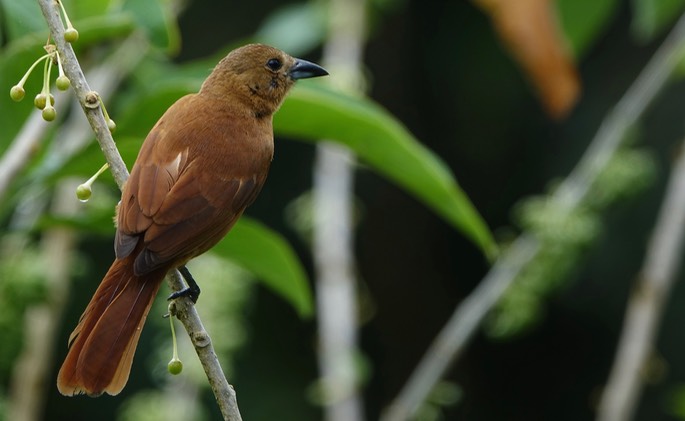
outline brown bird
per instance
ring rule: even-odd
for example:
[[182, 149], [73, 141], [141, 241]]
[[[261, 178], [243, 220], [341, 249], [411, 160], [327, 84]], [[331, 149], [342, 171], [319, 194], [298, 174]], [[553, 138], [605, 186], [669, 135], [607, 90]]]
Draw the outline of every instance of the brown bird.
[[[249, 204], [253, 202], [264, 184], [273, 155], [272, 117], [297, 79], [328, 75], [322, 67], [304, 60], [294, 58], [279, 50], [265, 45], [253, 44], [235, 50], [222, 59], [203, 84], [199, 93], [185, 96], [172, 105], [155, 125], [145, 140], [123, 191], [121, 201], [117, 208], [115, 246], [116, 259], [105, 276], [69, 338], [70, 349], [58, 375], [57, 386], [63, 395], [87, 394], [91, 396], [119, 394], [128, 380], [135, 351], [146, 317], [167, 271], [183, 265], [192, 258], [208, 250], [225, 236]], [[196, 299], [200, 289], [183, 292]]]

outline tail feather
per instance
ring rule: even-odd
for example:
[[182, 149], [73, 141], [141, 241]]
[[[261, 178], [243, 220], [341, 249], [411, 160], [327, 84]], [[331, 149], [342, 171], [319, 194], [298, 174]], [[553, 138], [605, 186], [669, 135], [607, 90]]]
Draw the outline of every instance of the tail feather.
[[126, 258], [115, 261], [98, 288], [69, 339], [70, 349], [58, 375], [57, 385], [60, 392], [65, 395], [87, 394], [91, 396], [98, 396], [105, 392], [111, 395], [116, 395], [122, 390], [128, 379], [135, 350], [146, 318], [166, 272], [166, 267], [141, 276], [134, 276], [132, 256]]

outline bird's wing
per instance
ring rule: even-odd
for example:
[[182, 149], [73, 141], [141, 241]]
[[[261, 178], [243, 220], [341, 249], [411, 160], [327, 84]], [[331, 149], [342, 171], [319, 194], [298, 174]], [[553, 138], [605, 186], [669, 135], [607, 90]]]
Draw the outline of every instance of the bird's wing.
[[[147, 273], [164, 265], [182, 262], [207, 250], [222, 238], [260, 191], [267, 174], [257, 161], [252, 171], [242, 158], [237, 161], [241, 167], [237, 172], [216, 160], [232, 162], [225, 152], [208, 158], [208, 154], [189, 153], [189, 148], [200, 148], [199, 142], [203, 142], [210, 148], [213, 142], [209, 137], [217, 135], [210, 124], [189, 123], [180, 131], [165, 130], [164, 117], [151, 132], [144, 144], [124, 190], [118, 210], [115, 249], [118, 259], [130, 254], [141, 239], [145, 246], [137, 257], [134, 268], [137, 275]], [[193, 133], [194, 144], [179, 142], [178, 137]]]

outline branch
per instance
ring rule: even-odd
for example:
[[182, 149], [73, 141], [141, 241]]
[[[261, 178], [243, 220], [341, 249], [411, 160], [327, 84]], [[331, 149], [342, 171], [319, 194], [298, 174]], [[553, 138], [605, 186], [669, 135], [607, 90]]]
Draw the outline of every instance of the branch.
[[[354, 155], [348, 148], [330, 142], [322, 142], [317, 146], [313, 174], [313, 210], [314, 216], [313, 253], [316, 276], [316, 293], [319, 340], [319, 351], [318, 356], [321, 379], [320, 383], [324, 407], [324, 418], [329, 421], [362, 421], [364, 413], [362, 399], [359, 393], [359, 372], [356, 361], [358, 350], [356, 273], [353, 249], [353, 217]], [[326, 67], [337, 76], [338, 88], [350, 92], [359, 92], [365, 28], [365, 0], [333, 0], [328, 3], [330, 35], [324, 47], [323, 60]]]
[[[434, 386], [462, 353], [489, 311], [494, 307], [524, 268], [537, 256], [540, 246], [536, 239], [524, 232], [503, 254], [472, 294], [459, 306], [433, 342], [400, 393], [388, 407], [382, 418], [383, 421], [395, 421], [406, 420], [417, 411]], [[680, 61], [682, 49], [685, 42], [685, 15], [683, 15], [651, 59], [621, 99], [605, 118], [588, 148], [573, 171], [558, 188], [551, 199], [558, 202], [569, 212], [578, 207], [585, 198], [591, 186], [619, 147], [625, 140], [625, 135], [630, 126], [641, 117], [647, 107], [667, 82], [669, 77]]]
[[675, 282], [682, 255], [685, 230], [685, 150], [682, 148], [670, 178], [663, 203], [650, 241], [641, 275], [628, 303], [624, 325], [613, 367], [599, 407], [598, 420], [605, 421], [631, 420], [638, 402], [642, 386], [642, 374], [657, 336], [659, 324], [669, 296]]
[[48, 125], [43, 119], [40, 113], [33, 112], [25, 122], [10, 146], [0, 159], [0, 200], [2, 200], [13, 181], [20, 171], [24, 169], [34, 155], [37, 147], [42, 141]]
[[[171, 314], [180, 320], [189, 336], [207, 376], [208, 380], [225, 420], [238, 421], [242, 420], [237, 403], [235, 391], [227, 381], [211, 342], [211, 338], [205, 329], [194, 305], [190, 299], [186, 298], [180, 300], [173, 300]], [[178, 270], [175, 269], [168, 274], [167, 279], [172, 286], [177, 290], [176, 286], [184, 284], [183, 279]]]
[[64, 40], [64, 29], [60, 15], [59, 6], [56, 0], [38, 0], [42, 12], [49, 28], [51, 36], [57, 47], [65, 74], [69, 79], [75, 94], [96, 136], [98, 142], [118, 186], [122, 189], [128, 176], [127, 168], [117, 149], [101, 109], [98, 94], [90, 89], [71, 45]]
[[[59, 6], [55, 0], [38, 0], [39, 4], [59, 53], [66, 76], [70, 79], [72, 87], [95, 134], [96, 138], [107, 161], [117, 184], [122, 189], [128, 176], [128, 171], [117, 149], [99, 105], [99, 99], [96, 93], [91, 90], [84, 76], [71, 45], [64, 40], [64, 28], [60, 17]], [[210, 337], [204, 329], [198, 314], [191, 301], [187, 298], [174, 302], [177, 316], [184, 326], [189, 335], [205, 371], [222, 413], [225, 420], [237, 421], [242, 420], [238, 409], [235, 392], [226, 379], [212, 346]], [[172, 290], [182, 290], [185, 286], [178, 271], [174, 270], [167, 277], [167, 281]]]

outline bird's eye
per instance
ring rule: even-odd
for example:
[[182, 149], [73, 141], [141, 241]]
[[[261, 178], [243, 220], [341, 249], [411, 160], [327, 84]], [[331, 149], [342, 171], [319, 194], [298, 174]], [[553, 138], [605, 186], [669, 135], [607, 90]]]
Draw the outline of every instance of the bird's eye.
[[266, 65], [270, 70], [274, 71], [278, 71], [282, 66], [282, 64], [280, 60], [276, 58], [272, 58], [267, 61]]

